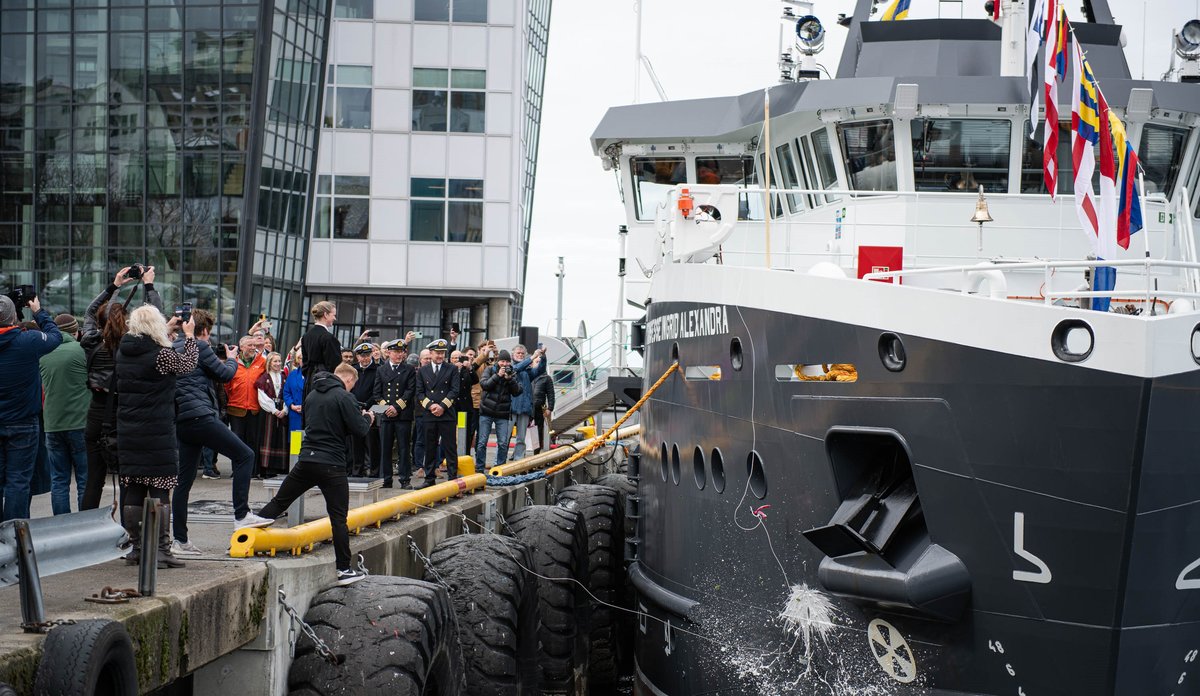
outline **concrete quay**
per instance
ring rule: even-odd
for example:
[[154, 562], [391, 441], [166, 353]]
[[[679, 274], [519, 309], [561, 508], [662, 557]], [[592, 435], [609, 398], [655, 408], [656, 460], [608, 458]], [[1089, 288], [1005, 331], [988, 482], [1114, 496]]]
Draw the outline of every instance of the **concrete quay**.
[[[114, 605], [94, 604], [83, 600], [106, 587], [120, 589], [137, 587], [137, 570], [120, 560], [41, 579], [47, 619], [111, 618], [124, 624], [133, 641], [141, 694], [151, 694], [176, 682], [176, 689], [162, 693], [285, 695], [293, 638], [289, 617], [280, 603], [279, 589], [285, 593], [287, 603], [303, 616], [315, 596], [334, 582], [333, 546], [321, 543], [310, 554], [234, 559], [227, 556], [233, 521], [203, 522], [194, 517], [189, 522], [191, 542], [214, 553], [186, 560], [186, 568], [158, 571], [157, 595]], [[351, 537], [352, 552], [362, 555], [370, 574], [422, 577], [424, 568], [409, 546], [409, 536], [425, 554], [443, 539], [463, 533], [464, 518], [496, 528], [497, 514], [506, 515], [527, 504], [527, 492], [537, 504], [551, 502], [555, 492], [576, 481], [590, 480], [596, 468], [581, 462], [548, 478], [510, 487], [488, 488], [362, 532]], [[44, 635], [22, 633], [18, 586], [0, 589], [0, 681], [12, 685], [19, 694], [32, 694]], [[229, 480], [196, 481], [191, 500], [229, 501]], [[320, 494], [306, 497], [306, 521], [325, 516]], [[252, 508], [268, 498], [259, 484], [252, 487]], [[48, 502], [35, 499], [34, 514], [48, 514]], [[403, 492], [385, 489], [386, 497]]]

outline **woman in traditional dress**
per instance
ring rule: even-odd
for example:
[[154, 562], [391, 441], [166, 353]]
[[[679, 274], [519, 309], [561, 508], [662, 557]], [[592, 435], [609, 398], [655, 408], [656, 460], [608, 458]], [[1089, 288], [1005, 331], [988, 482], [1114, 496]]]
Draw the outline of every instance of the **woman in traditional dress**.
[[277, 353], [269, 353], [266, 358], [267, 370], [255, 383], [260, 408], [263, 414], [263, 430], [259, 455], [260, 472], [264, 479], [288, 473], [288, 409], [284, 406], [283, 393], [282, 357]]

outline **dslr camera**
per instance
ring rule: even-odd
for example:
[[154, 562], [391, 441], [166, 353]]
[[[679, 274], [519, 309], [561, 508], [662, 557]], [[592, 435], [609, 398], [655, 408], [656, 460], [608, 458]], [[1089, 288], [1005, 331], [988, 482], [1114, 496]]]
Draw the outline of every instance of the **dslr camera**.
[[512, 377], [514, 373], [514, 368], [510, 365], [503, 368], [503, 372], [506, 377]]
[[37, 296], [36, 288], [32, 285], [18, 285], [12, 290], [5, 294], [13, 303], [19, 316], [22, 311], [28, 306], [29, 302]]
[[129, 269], [126, 274], [126, 277], [135, 280], [141, 280], [146, 268], [142, 263], [135, 263], [130, 265]]

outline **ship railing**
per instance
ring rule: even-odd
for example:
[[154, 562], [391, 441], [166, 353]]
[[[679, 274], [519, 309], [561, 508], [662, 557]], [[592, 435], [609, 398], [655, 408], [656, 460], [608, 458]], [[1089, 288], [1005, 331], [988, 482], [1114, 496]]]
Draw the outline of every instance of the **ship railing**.
[[555, 412], [567, 412], [607, 390], [608, 376], [614, 375], [639, 376], [640, 372], [636, 365], [637, 361], [630, 345], [630, 325], [636, 320], [623, 318], [614, 320], [588, 337], [572, 341], [577, 359], [568, 367], [556, 366], [555, 373], [556, 405]]
[[[784, 214], [770, 219], [771, 267], [787, 268], [796, 260], [806, 258], [855, 262], [852, 242], [876, 243], [889, 232], [902, 232], [905, 265], [922, 266], [956, 260], [974, 262], [997, 255], [996, 242], [1014, 234], [1051, 233], [1036, 239], [1039, 248], [1027, 251], [1027, 256], [1063, 256], [1062, 243], [1086, 247], [1071, 194], [1060, 194], [1053, 202], [1043, 193], [985, 193], [995, 219], [982, 230], [988, 251], [974, 254], [979, 227], [970, 221], [978, 193], [939, 191], [853, 191], [842, 189], [770, 188], [771, 208], [782, 208]], [[1188, 254], [1189, 244], [1194, 252], [1195, 238], [1181, 228], [1185, 223], [1190, 228], [1190, 214], [1183, 215], [1186, 190], [1169, 201], [1162, 193], [1143, 195], [1143, 215], [1147, 228], [1155, 235], [1154, 254], [1164, 258], [1200, 260]], [[734, 265], [766, 265], [765, 239], [768, 220], [738, 219], [728, 240], [721, 247], [719, 262]], [[658, 210], [655, 223], [663, 239], [676, 211], [679, 190], [687, 188], [696, 193], [712, 187], [678, 184]], [[736, 187], [742, 202], [756, 202], [755, 214], [762, 216], [764, 188]], [[947, 255], [946, 237], [937, 232], [963, 233], [952, 253]], [[1173, 228], [1158, 221], [1160, 213], [1173, 212], [1178, 208]], [[803, 209], [792, 213], [788, 197], [803, 198]], [[889, 204], [903, 205], [901, 212], [886, 209]], [[806, 248], [794, 248], [797, 242]], [[844, 208], [844, 217], [837, 215]]]
[[[973, 276], [998, 272], [1004, 274], [1015, 271], [1041, 271], [1045, 286], [1048, 290], [1053, 273], [1060, 269], [1094, 269], [1102, 267], [1142, 269], [1147, 280], [1144, 290], [1145, 303], [1148, 307], [1157, 298], [1182, 298], [1194, 301], [1200, 299], [1200, 293], [1194, 288], [1182, 290], [1169, 290], [1152, 287], [1152, 269], [1174, 269], [1193, 273], [1200, 272], [1200, 262], [1145, 258], [1138, 260], [1067, 260], [983, 263], [971, 265], [909, 269], [865, 274], [862, 280], [881, 281], [918, 276], [957, 274], [961, 276], [961, 293], [970, 294]], [[1046, 290], [1042, 295], [1043, 304], [1050, 305], [1056, 300], [1084, 298], [1116, 298], [1129, 295], [1127, 287], [1105, 291], [1077, 290], [1057, 292]]]

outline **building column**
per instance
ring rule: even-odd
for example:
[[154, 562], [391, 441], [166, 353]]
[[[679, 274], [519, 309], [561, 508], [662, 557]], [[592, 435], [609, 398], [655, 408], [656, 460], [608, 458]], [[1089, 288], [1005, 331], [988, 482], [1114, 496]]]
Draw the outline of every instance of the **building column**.
[[470, 337], [471, 343], [477, 345], [481, 339], [491, 336], [486, 330], [488, 328], [487, 319], [488, 313], [486, 304], [478, 304], [470, 307], [470, 327], [473, 329], [485, 329], [485, 331], [478, 333], [473, 333]]
[[491, 298], [487, 306], [487, 337], [492, 338], [500, 338], [512, 336], [514, 332], [511, 326], [511, 302], [505, 298]]

